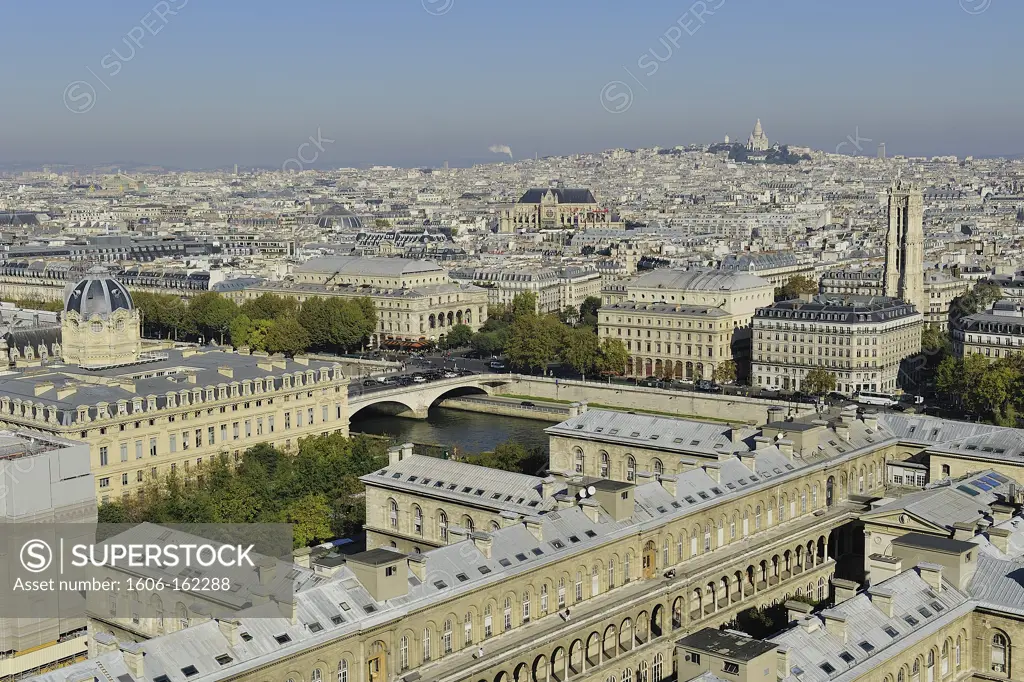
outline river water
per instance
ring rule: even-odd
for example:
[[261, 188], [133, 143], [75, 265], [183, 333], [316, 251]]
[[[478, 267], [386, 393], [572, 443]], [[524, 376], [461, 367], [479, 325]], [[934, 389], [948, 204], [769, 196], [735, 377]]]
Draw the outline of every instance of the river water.
[[368, 409], [362, 411], [352, 419], [350, 429], [354, 433], [364, 433], [391, 437], [399, 442], [411, 442], [457, 448], [457, 453], [468, 453], [473, 454], [493, 450], [497, 445], [510, 441], [518, 442], [528, 448], [541, 447], [547, 452], [548, 439], [543, 430], [553, 423], [543, 421], [460, 411], [433, 405], [429, 411], [428, 419], [422, 420], [391, 416]]

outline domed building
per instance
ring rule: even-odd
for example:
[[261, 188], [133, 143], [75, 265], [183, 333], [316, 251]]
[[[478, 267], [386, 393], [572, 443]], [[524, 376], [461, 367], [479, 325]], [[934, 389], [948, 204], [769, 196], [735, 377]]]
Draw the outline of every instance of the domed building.
[[748, 138], [747, 145], [747, 149], [751, 151], [767, 151], [769, 147], [769, 141], [766, 134], [764, 133], [760, 119], [757, 119], [755, 126], [751, 134]]
[[64, 309], [61, 318], [61, 349], [64, 362], [91, 369], [124, 365], [138, 362], [141, 355], [140, 313], [135, 307], [127, 288], [115, 279], [101, 266], [90, 270], [84, 279], [68, 287], [64, 295]]
[[340, 231], [358, 231], [363, 229], [363, 225], [361, 219], [353, 212], [341, 204], [334, 204], [329, 208], [318, 216], [317, 221], [317, 225], [322, 228]]

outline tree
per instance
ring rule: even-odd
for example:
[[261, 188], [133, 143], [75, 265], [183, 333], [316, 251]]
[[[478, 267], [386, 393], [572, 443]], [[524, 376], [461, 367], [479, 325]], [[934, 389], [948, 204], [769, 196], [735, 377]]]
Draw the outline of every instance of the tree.
[[957, 327], [961, 318], [989, 309], [993, 304], [1002, 298], [1002, 289], [996, 285], [984, 282], [977, 282], [973, 289], [953, 299], [950, 304], [949, 311], [950, 327]]
[[295, 501], [286, 508], [282, 515], [282, 521], [293, 525], [293, 544], [296, 548], [309, 546], [332, 537], [330, 520], [332, 512], [325, 496], [321, 494], [312, 494]]
[[837, 382], [837, 378], [835, 374], [826, 370], [821, 367], [815, 367], [808, 372], [802, 383], [804, 390], [809, 394], [821, 396], [836, 389]]
[[582, 375], [593, 374], [600, 361], [600, 348], [597, 336], [591, 329], [584, 327], [569, 330], [565, 336], [565, 341], [561, 348], [561, 360]]
[[817, 282], [811, 278], [803, 275], [795, 275], [788, 280], [784, 285], [776, 290], [776, 300], [786, 300], [798, 297], [802, 295], [813, 295], [819, 293], [819, 287]]
[[444, 339], [444, 348], [461, 348], [469, 345], [474, 335], [470, 327], [460, 323], [450, 328]]
[[501, 331], [485, 332], [478, 332], [471, 337], [470, 344], [473, 348], [482, 354], [493, 355], [497, 355], [503, 352], [507, 344], [508, 338], [508, 333], [505, 329]]
[[935, 366], [951, 353], [952, 349], [951, 341], [948, 334], [943, 332], [936, 324], [927, 324], [922, 331], [922, 351], [929, 359], [929, 364]]
[[563, 328], [556, 318], [548, 316], [541, 317], [534, 314], [522, 314], [513, 324], [510, 330], [508, 344], [506, 351], [510, 361], [515, 366], [529, 371], [536, 370], [545, 370], [548, 364], [556, 357], [558, 347], [562, 339]]
[[218, 339], [223, 344], [223, 337], [228, 331], [231, 320], [238, 314], [238, 309], [235, 303], [215, 292], [205, 292], [191, 299], [188, 305], [187, 318], [193, 326], [197, 333], [202, 334], [206, 340]]
[[298, 310], [298, 303], [295, 298], [279, 296], [272, 294], [263, 294], [256, 298], [245, 301], [240, 307], [240, 313], [246, 315], [252, 320], [275, 320], [280, 317], [295, 316]]
[[580, 318], [579, 310], [573, 306], [566, 306], [558, 312], [559, 321], [563, 324], [569, 326], [575, 325]]
[[601, 306], [601, 298], [594, 296], [589, 296], [584, 299], [580, 306], [580, 324], [588, 326], [596, 329], [598, 322], [598, 311]]
[[304, 351], [310, 346], [310, 336], [304, 327], [294, 318], [284, 318], [271, 322], [266, 334], [265, 344], [267, 352], [276, 353], [283, 353], [289, 357]]
[[235, 349], [248, 345], [250, 335], [254, 326], [253, 321], [246, 314], [240, 314], [230, 321], [229, 328], [229, 337], [232, 345]]
[[600, 355], [599, 370], [605, 373], [616, 375], [621, 375], [624, 373], [626, 364], [629, 359], [629, 353], [624, 344], [620, 339], [605, 338], [601, 343], [600, 350]]
[[727, 384], [736, 380], [737, 374], [737, 368], [736, 363], [730, 359], [722, 362], [717, 365], [713, 373], [713, 377], [715, 381], [721, 384]]
[[527, 291], [516, 295], [513, 299], [511, 306], [511, 314], [513, 322], [524, 316], [537, 314], [537, 293]]

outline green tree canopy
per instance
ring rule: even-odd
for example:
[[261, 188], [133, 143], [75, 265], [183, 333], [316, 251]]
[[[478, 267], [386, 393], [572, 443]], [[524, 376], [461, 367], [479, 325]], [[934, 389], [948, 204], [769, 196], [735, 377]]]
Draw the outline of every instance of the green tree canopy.
[[598, 311], [602, 303], [600, 298], [595, 296], [589, 296], [584, 299], [580, 306], [580, 324], [588, 326], [596, 329], [598, 325]]
[[716, 382], [723, 384], [727, 384], [736, 380], [737, 376], [737, 365], [733, 360], [729, 359], [719, 363], [715, 368], [713, 373], [713, 377]]
[[820, 396], [836, 390], [837, 378], [835, 374], [821, 367], [813, 367], [807, 374], [802, 383], [803, 390], [807, 393]]
[[570, 366], [577, 372], [583, 375], [594, 374], [600, 364], [600, 347], [597, 336], [591, 328], [582, 327], [568, 330], [565, 334], [564, 342], [561, 346], [560, 356], [562, 361]]
[[281, 317], [295, 316], [298, 311], [298, 302], [293, 297], [284, 297], [273, 294], [265, 293], [256, 298], [247, 300], [240, 307], [240, 313], [247, 316], [252, 320], [275, 320]]
[[802, 295], [813, 295], [819, 293], [819, 287], [817, 281], [809, 277], [802, 275], [795, 275], [788, 280], [784, 285], [776, 290], [776, 298], [779, 300], [786, 300], [798, 297]]
[[600, 349], [600, 353], [599, 370], [606, 373], [617, 375], [622, 375], [629, 359], [629, 353], [624, 344], [620, 339], [606, 338], [601, 342]]
[[474, 335], [470, 327], [461, 323], [455, 325], [449, 329], [444, 339], [444, 348], [461, 348], [469, 345]]
[[237, 304], [215, 292], [205, 292], [189, 300], [186, 318], [194, 329], [207, 340], [216, 339], [223, 343], [223, 336], [228, 332], [231, 321], [238, 313]]
[[537, 294], [533, 292], [528, 291], [517, 294], [513, 299], [511, 309], [513, 323], [517, 320], [524, 316], [533, 315], [537, 315]]
[[538, 316], [532, 313], [519, 316], [511, 327], [506, 352], [513, 366], [530, 371], [537, 370], [544, 371], [549, 363], [557, 357], [559, 347], [564, 337], [564, 328], [554, 316]]
[[293, 356], [306, 350], [310, 344], [310, 336], [304, 327], [294, 318], [288, 317], [270, 322], [264, 342], [267, 351], [271, 353], [282, 353], [289, 356]]

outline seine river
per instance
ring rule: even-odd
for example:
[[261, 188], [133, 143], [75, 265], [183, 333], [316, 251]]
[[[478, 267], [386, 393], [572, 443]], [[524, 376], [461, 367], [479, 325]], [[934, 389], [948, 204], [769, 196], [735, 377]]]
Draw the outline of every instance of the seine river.
[[400, 442], [408, 442], [455, 447], [459, 453], [477, 453], [493, 450], [496, 445], [513, 440], [529, 448], [541, 446], [546, 453], [548, 441], [544, 429], [553, 424], [548, 422], [462, 411], [435, 406], [430, 408], [428, 420], [421, 420], [390, 416], [366, 410], [352, 419], [350, 431], [388, 436]]

